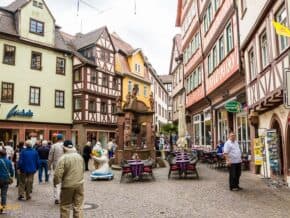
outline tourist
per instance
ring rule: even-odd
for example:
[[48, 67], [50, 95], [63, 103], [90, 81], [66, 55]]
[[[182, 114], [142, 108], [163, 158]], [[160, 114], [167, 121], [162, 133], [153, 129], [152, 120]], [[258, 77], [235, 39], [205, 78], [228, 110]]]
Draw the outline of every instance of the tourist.
[[45, 140], [42, 141], [42, 146], [37, 149], [37, 150], [39, 157], [40, 160], [39, 165], [38, 178], [39, 176], [39, 183], [42, 183], [42, 177], [43, 171], [44, 169], [45, 175], [45, 182], [47, 182], [49, 181], [48, 168], [48, 157], [49, 153], [48, 142]]
[[1, 201], [0, 214], [3, 213], [4, 209], [5, 209], [7, 200], [7, 194], [9, 183], [10, 183], [9, 180], [10, 177], [13, 177], [13, 173], [14, 174], [12, 165], [11, 161], [6, 158], [6, 151], [3, 149], [1, 149], [0, 152], [0, 181], [1, 197]]
[[88, 164], [91, 157], [92, 148], [91, 147], [91, 143], [89, 140], [84, 147], [83, 150], [83, 155], [85, 166], [85, 170], [88, 171], [89, 171]]
[[230, 190], [237, 191], [242, 189], [239, 185], [239, 181], [241, 174], [241, 161], [242, 163], [241, 155], [241, 151], [238, 142], [236, 141], [236, 137], [235, 133], [231, 132], [228, 141], [225, 143], [224, 148], [224, 155], [226, 159], [227, 166], [229, 167], [229, 182]]
[[26, 200], [30, 200], [33, 186], [33, 181], [34, 175], [38, 169], [39, 165], [39, 157], [37, 152], [32, 148], [32, 143], [30, 139], [25, 142], [26, 148], [21, 151], [18, 164], [19, 173], [20, 173], [19, 177], [20, 183], [19, 181], [18, 195], [19, 193], [18, 200], [24, 200], [24, 194], [26, 194]]
[[224, 146], [224, 142], [221, 140], [220, 140], [216, 150], [217, 151], [217, 155], [222, 155], [223, 154]]
[[[48, 162], [48, 166], [50, 170], [51, 168], [54, 170], [55, 170], [57, 163], [60, 158], [63, 154], [63, 135], [61, 134], [57, 134], [57, 142], [51, 146], [51, 148], [49, 153]], [[60, 194], [60, 185], [56, 185], [58, 186], [54, 186], [54, 196], [55, 204], [59, 204]]]
[[108, 151], [109, 159], [113, 158], [115, 149], [116, 148], [115, 144], [114, 139], [110, 139], [110, 141], [108, 143]]
[[83, 217], [83, 212], [84, 190], [84, 167], [83, 159], [77, 152], [70, 140], [66, 140], [63, 144], [64, 154], [60, 159], [56, 167], [53, 182], [54, 186], [61, 185], [60, 205], [60, 209], [61, 217], [65, 218], [70, 216], [70, 211], [73, 207], [73, 217], [79, 218]]
[[5, 149], [7, 154], [7, 158], [10, 160], [12, 160], [13, 154], [14, 156], [13, 141], [9, 140], [10, 141], [6, 143]]
[[19, 174], [17, 168], [18, 170], [18, 165], [20, 154], [22, 150], [23, 148], [24, 150], [24, 142], [19, 142], [19, 143], [16, 147], [16, 149], [13, 156], [12, 160], [14, 164], [15, 174], [16, 182], [17, 180], [16, 187], [20, 186], [19, 185]]

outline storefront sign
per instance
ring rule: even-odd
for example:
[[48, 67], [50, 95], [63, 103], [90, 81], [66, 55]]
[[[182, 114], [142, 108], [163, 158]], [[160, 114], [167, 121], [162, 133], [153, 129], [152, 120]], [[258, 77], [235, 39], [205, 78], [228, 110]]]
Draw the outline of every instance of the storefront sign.
[[18, 105], [15, 105], [8, 113], [6, 117], [6, 119], [8, 119], [15, 116], [26, 117], [33, 117], [33, 113], [30, 109], [27, 111], [23, 110], [25, 109], [19, 110], [17, 110]]
[[263, 159], [263, 145], [260, 138], [255, 138], [254, 141], [254, 151], [255, 161], [255, 165], [262, 165]]
[[225, 109], [229, 112], [233, 113], [237, 113], [241, 112], [241, 107], [242, 109], [240, 102], [236, 101], [230, 101], [225, 104]]

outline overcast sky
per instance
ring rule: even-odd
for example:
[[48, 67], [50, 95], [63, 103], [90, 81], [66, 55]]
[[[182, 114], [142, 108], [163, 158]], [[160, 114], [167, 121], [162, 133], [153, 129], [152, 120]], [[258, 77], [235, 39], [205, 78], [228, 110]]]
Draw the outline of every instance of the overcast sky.
[[[63, 31], [73, 34], [81, 31], [85, 33], [102, 26], [107, 25], [110, 32], [116, 31], [120, 37], [132, 44], [136, 48], [142, 48], [152, 64], [159, 74], [168, 74], [170, 56], [172, 45], [172, 39], [179, 29], [175, 28], [175, 23], [177, 0], [82, 0], [95, 8], [91, 8], [81, 1], [80, 4], [79, 13], [77, 13], [77, 0], [46, 0], [47, 4], [54, 16], [57, 24], [61, 26]], [[0, 6], [5, 6], [14, 0], [0, 0]], [[135, 5], [134, 1], [136, 1], [136, 15], [135, 12]]]

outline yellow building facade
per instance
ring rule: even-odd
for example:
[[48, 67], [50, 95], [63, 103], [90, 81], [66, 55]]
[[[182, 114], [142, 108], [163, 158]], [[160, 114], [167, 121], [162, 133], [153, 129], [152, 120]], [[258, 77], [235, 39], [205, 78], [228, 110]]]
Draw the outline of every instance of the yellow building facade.
[[[62, 133], [67, 138], [71, 138], [72, 112], [72, 56], [69, 51], [60, 35], [59, 28], [55, 26], [55, 21], [44, 1], [39, 0], [35, 1], [25, 1], [21, 4], [17, 1], [4, 8], [0, 8], [0, 13], [4, 15], [6, 19], [1, 19], [0, 24], [0, 102], [0, 141], [7, 141], [12, 139], [16, 143], [28, 139], [38, 140], [39, 139], [54, 140], [56, 133]], [[18, 26], [10, 25], [13, 23], [19, 24]]]
[[151, 91], [151, 83], [149, 79], [148, 72], [148, 67], [146, 66], [146, 62], [145, 57], [141, 49], [133, 49], [133, 47], [123, 40], [116, 34], [112, 33], [112, 40], [116, 49], [115, 68], [116, 72], [120, 73], [123, 77], [122, 82], [122, 100], [123, 104], [126, 100], [127, 93], [131, 93], [134, 86], [138, 86], [139, 90], [137, 95], [137, 99], [144, 102], [148, 108], [150, 107], [149, 98]]

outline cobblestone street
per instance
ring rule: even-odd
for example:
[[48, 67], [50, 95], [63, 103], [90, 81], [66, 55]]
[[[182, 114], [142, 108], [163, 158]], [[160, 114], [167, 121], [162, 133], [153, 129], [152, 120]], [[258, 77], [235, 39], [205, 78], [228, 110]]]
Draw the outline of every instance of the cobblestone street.
[[[119, 183], [120, 179], [120, 172], [116, 171], [114, 181], [98, 181], [92, 182], [89, 178], [89, 173], [86, 173], [85, 196], [85, 205], [86, 203], [85, 217], [146, 217], [255, 217], [277, 217], [282, 218], [290, 216], [290, 201], [289, 197], [290, 191], [286, 189], [275, 189], [267, 187], [262, 181], [254, 175], [249, 173], [242, 174], [241, 185], [245, 190], [238, 192], [229, 192], [227, 184], [227, 173], [221, 172], [210, 169], [204, 165], [199, 165], [200, 180], [189, 179], [185, 180], [172, 179], [168, 180], [167, 177], [168, 168], [155, 169], [156, 182]], [[13, 209], [0, 217], [26, 217], [32, 218], [59, 217], [58, 206], [55, 206], [53, 201], [52, 184], [35, 184], [31, 202], [17, 202], [17, 190], [13, 185], [9, 190], [8, 201]], [[36, 176], [34, 181], [37, 182]]]

